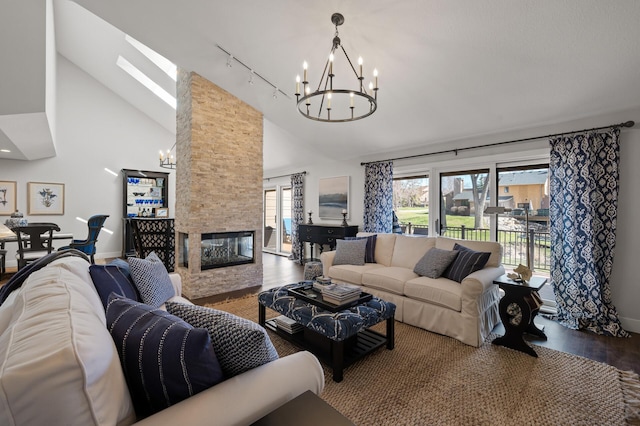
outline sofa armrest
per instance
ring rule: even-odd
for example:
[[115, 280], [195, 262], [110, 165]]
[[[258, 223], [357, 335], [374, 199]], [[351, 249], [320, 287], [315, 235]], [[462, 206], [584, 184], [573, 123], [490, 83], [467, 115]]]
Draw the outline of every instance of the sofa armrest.
[[324, 374], [321, 366], [316, 357], [307, 351], [301, 351], [276, 360], [231, 378], [137, 423], [141, 425], [165, 425], [170, 426], [181, 425], [248, 425], [308, 390], [320, 395], [324, 387]]
[[175, 296], [182, 296], [182, 287], [181, 276], [177, 273], [173, 272], [175, 273], [168, 273], [175, 291]]
[[463, 299], [476, 299], [483, 293], [497, 286], [492, 283], [494, 279], [505, 273], [504, 267], [502, 265], [495, 267], [486, 267], [470, 274], [461, 281], [462, 289], [462, 295]]
[[320, 259], [322, 263], [323, 271], [323, 276], [328, 278], [329, 274], [329, 268], [332, 266], [333, 262], [336, 252], [334, 249], [333, 251], [323, 252], [321, 254]]

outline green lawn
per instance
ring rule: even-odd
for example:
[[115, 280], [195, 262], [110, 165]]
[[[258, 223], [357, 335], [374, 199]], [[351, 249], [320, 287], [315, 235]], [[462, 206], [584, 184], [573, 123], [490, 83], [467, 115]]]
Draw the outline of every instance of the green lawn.
[[[410, 222], [413, 225], [429, 225], [429, 209], [422, 207], [401, 207], [396, 213], [400, 222], [405, 224]], [[463, 225], [468, 228], [474, 228], [474, 216], [466, 216], [446, 215], [446, 224], [450, 227], [459, 227]]]

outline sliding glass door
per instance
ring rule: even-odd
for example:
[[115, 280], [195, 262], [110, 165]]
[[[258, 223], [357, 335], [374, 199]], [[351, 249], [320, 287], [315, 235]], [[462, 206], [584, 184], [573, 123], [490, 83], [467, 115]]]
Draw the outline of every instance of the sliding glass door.
[[291, 210], [291, 186], [278, 186], [275, 188], [264, 189], [263, 206], [263, 251], [278, 254], [288, 255], [291, 251], [291, 233], [292, 229]]
[[489, 196], [490, 174], [488, 169], [482, 169], [445, 173], [440, 173], [440, 200], [439, 235], [461, 239], [485, 241], [489, 241], [491, 236], [489, 226], [489, 222], [483, 215], [484, 210], [489, 204]]
[[[498, 206], [505, 208], [505, 213], [498, 215], [497, 226], [497, 239], [503, 247], [503, 263], [507, 269], [516, 268], [519, 264], [528, 265], [535, 275], [549, 277], [551, 253], [549, 233], [549, 169], [547, 164], [512, 167], [497, 167], [498, 181], [497, 185], [498, 197]], [[546, 307], [555, 308], [555, 299], [552, 287], [548, 282], [539, 292]]]

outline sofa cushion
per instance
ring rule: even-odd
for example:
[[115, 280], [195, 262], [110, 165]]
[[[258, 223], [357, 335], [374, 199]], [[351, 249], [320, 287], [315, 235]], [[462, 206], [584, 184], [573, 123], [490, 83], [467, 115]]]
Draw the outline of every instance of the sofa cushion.
[[459, 244], [470, 249], [481, 252], [487, 252], [491, 253], [490, 257], [485, 266], [490, 267], [496, 267], [501, 265], [502, 255], [502, 248], [501, 244], [497, 242], [485, 241], [462, 240], [444, 237], [436, 237], [436, 248], [448, 250], [453, 250], [455, 244]]
[[141, 303], [111, 294], [106, 310], [107, 326], [115, 343], [138, 417], [145, 417], [177, 403], [222, 381], [223, 374], [214, 352], [208, 332], [203, 329], [196, 329], [181, 319], [166, 312]]
[[491, 254], [487, 252], [478, 252], [457, 244], [455, 244], [453, 249], [459, 252], [455, 259], [443, 275], [445, 277], [458, 282], [462, 282], [465, 277], [474, 272], [483, 268], [487, 262]]
[[377, 235], [376, 239], [375, 258], [375, 262], [384, 266], [390, 266], [394, 248], [395, 242], [397, 235], [389, 233], [385, 233], [377, 234], [364, 232], [356, 233], [358, 237], [364, 236]]
[[344, 240], [352, 240], [363, 239], [367, 240], [365, 252], [365, 263], [375, 263], [375, 251], [377, 235], [376, 234], [364, 237], [345, 237]]
[[435, 279], [427, 277], [417, 277], [417, 278], [407, 281], [404, 288], [405, 294], [410, 299], [422, 301], [451, 309], [460, 312], [462, 308], [462, 287], [458, 283], [443, 277]]
[[402, 267], [392, 267], [378, 268], [366, 271], [362, 277], [362, 282], [364, 286], [370, 287], [401, 295], [404, 295], [404, 283], [419, 276], [412, 271], [413, 270]]
[[159, 307], [175, 295], [175, 291], [168, 273], [163, 263], [153, 251], [144, 259], [129, 257], [128, 260], [132, 278], [139, 291], [142, 301], [146, 304], [155, 308]]
[[455, 259], [459, 252], [456, 250], [443, 250], [434, 247], [427, 251], [425, 255], [417, 262], [413, 270], [416, 274], [434, 279], [439, 278]]
[[107, 305], [109, 296], [112, 292], [119, 295], [133, 300], [140, 301], [140, 297], [138, 291], [129, 274], [118, 266], [110, 264], [111, 265], [90, 265], [89, 270], [94, 285], [99, 295], [105, 309]]
[[207, 329], [211, 337], [212, 344], [220, 362], [223, 372], [227, 378], [237, 375], [277, 359], [278, 355], [265, 329], [253, 322], [229, 313], [206, 307], [170, 302], [166, 302], [167, 311], [181, 318], [195, 327]]
[[329, 269], [329, 276], [334, 280], [338, 282], [345, 282], [360, 285], [362, 284], [362, 274], [367, 271], [378, 268], [382, 268], [385, 266], [375, 263], [366, 263], [363, 265], [343, 265], [331, 266]]
[[398, 235], [396, 238], [392, 259], [391, 266], [402, 267], [412, 270], [420, 259], [427, 251], [435, 246], [435, 237]]
[[114, 344], [105, 325], [105, 312], [89, 274], [89, 263], [81, 258], [65, 258], [54, 262], [42, 269], [32, 273], [22, 287], [12, 293], [10, 301], [2, 305], [2, 310], [11, 310], [11, 319], [6, 329], [0, 336], [0, 425], [12, 425], [76, 424], [81, 425], [130, 424], [135, 421], [135, 414]]
[[365, 256], [367, 241], [366, 239], [352, 240], [348, 240], [338, 239], [336, 242], [336, 253], [333, 261], [333, 265], [342, 265], [346, 264], [353, 265], [363, 265], [365, 262]]

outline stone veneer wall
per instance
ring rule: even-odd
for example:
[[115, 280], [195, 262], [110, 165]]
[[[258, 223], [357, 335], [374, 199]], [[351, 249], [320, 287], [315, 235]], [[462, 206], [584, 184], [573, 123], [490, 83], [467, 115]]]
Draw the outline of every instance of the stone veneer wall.
[[[183, 294], [189, 299], [197, 299], [262, 285], [262, 189], [263, 167], [263, 121], [261, 113], [196, 73], [179, 70], [177, 86], [177, 130], [176, 205], [175, 220], [177, 236], [183, 233], [189, 234], [189, 249], [188, 268], [183, 266], [182, 242], [176, 237], [177, 271], [183, 279]], [[255, 263], [200, 271], [200, 254], [201, 234], [212, 232], [230, 232], [234, 231], [255, 231], [254, 253]]]

